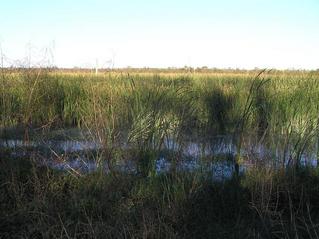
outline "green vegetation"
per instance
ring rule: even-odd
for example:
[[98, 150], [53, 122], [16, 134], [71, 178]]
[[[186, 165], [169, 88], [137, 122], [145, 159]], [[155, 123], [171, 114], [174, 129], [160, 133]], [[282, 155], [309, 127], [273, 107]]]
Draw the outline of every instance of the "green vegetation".
[[[67, 72], [38, 69], [21, 69], [17, 70], [3, 70], [0, 79], [0, 133], [2, 139], [19, 138], [24, 142], [35, 141], [45, 138], [60, 138], [61, 134], [51, 133], [77, 128], [84, 134], [77, 136], [67, 133], [69, 138], [84, 138], [101, 146], [94, 152], [89, 152], [101, 170], [86, 174], [74, 174], [55, 170], [38, 164], [37, 152], [13, 154], [15, 150], [0, 146], [0, 237], [35, 238], [239, 238], [318, 238], [319, 209], [318, 196], [319, 175], [318, 168], [304, 165], [303, 158], [306, 154], [317, 154], [318, 160], [319, 122], [319, 73], [298, 71], [265, 71], [261, 72], [225, 71], [201, 72], [195, 73], [166, 71], [103, 72], [96, 76], [88, 72]], [[178, 164], [183, 158], [183, 147], [188, 140], [206, 142], [220, 135], [229, 136], [236, 148], [235, 155], [201, 155], [200, 160], [211, 163], [218, 158], [230, 158], [235, 168], [233, 177], [225, 181], [214, 181], [207, 170], [196, 169], [188, 171], [178, 170]], [[155, 168], [156, 160], [164, 153], [168, 153], [171, 166], [167, 173], [158, 173]], [[136, 172], [115, 170], [120, 161], [136, 161]], [[273, 154], [264, 155], [247, 153], [247, 149], [262, 145]], [[248, 162], [253, 165], [244, 174], [240, 174], [240, 166]], [[175, 143], [175, 150], [171, 150], [166, 146], [167, 142]], [[56, 157], [66, 157], [61, 154], [55, 152]], [[102, 170], [106, 164], [109, 174]]]

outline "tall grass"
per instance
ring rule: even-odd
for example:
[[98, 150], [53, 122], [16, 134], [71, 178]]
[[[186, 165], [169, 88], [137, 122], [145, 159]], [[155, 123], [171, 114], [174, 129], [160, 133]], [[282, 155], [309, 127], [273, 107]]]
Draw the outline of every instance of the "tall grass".
[[[303, 157], [306, 151], [312, 153], [318, 150], [319, 94], [319, 76], [317, 72], [221, 72], [208, 72], [189, 74], [181, 72], [158, 72], [154, 74], [147, 72], [118, 72], [102, 73], [97, 76], [83, 72], [65, 72], [31, 69], [28, 70], [2, 72], [0, 92], [0, 114], [1, 136], [9, 139], [11, 132], [22, 128], [22, 137], [26, 140], [36, 140], [31, 132], [46, 128], [45, 134], [54, 129], [79, 128], [86, 138], [99, 146], [94, 155], [101, 170], [97, 172], [84, 175], [59, 172], [37, 164], [35, 154], [14, 156], [0, 147], [0, 237], [45, 238], [229, 238], [318, 238], [318, 186], [319, 180], [317, 168], [303, 166]], [[208, 141], [219, 135], [231, 135], [237, 151], [234, 160], [236, 178], [221, 182], [213, 181], [212, 176], [207, 170], [195, 169], [190, 172], [177, 169], [178, 162], [183, 159], [183, 145], [188, 141]], [[247, 145], [263, 145], [274, 153], [266, 158], [257, 154], [251, 156], [257, 163], [242, 176], [239, 172], [240, 164], [246, 160]], [[157, 160], [165, 150], [170, 151], [171, 171], [164, 173], [157, 173], [155, 166]], [[118, 162], [127, 159], [136, 163], [137, 173], [124, 172], [115, 169]], [[104, 165], [111, 171], [108, 175], [104, 173]]]
[[[32, 116], [32, 124], [37, 125], [47, 124], [51, 122], [58, 123], [66, 127], [81, 125], [82, 110], [92, 110], [91, 96], [87, 89], [92, 88], [96, 89], [96, 94], [107, 95], [112, 92], [116, 97], [115, 101], [124, 102], [114, 113], [118, 116], [121, 123], [128, 128], [131, 122], [127, 113], [131, 111], [132, 104], [128, 101], [136, 99], [138, 94], [145, 98], [140, 107], [152, 107], [147, 100], [147, 94], [157, 95], [162, 104], [154, 105], [166, 114], [173, 112], [177, 114], [181, 113], [181, 105], [177, 103], [181, 97], [188, 97], [193, 102], [185, 104], [197, 113], [190, 117], [189, 125], [196, 130], [196, 127], [211, 129], [209, 133], [220, 134], [232, 132], [244, 109], [251, 85], [256, 75], [252, 73], [248, 74], [196, 74], [185, 76], [181, 74], [157, 75], [133, 74], [129, 75], [120, 73], [102, 74], [96, 77], [87, 73], [71, 74], [56, 72], [30, 70], [22, 72], [3, 73], [1, 79], [3, 83], [1, 89], [2, 107], [6, 106], [6, 110], [1, 111], [1, 122], [7, 121], [12, 125], [16, 125], [22, 120], [18, 118]], [[278, 126], [284, 128], [294, 113], [292, 109], [296, 108], [298, 116], [303, 117], [308, 113], [301, 109], [304, 104], [308, 105], [307, 109], [315, 115], [319, 88], [317, 81], [319, 75], [301, 72], [287, 73], [265, 72], [261, 75], [272, 80], [256, 94], [256, 110], [248, 128], [266, 128], [271, 125], [263, 120], [271, 121], [272, 117], [277, 119]], [[135, 90], [132, 90], [132, 79], [134, 83]], [[171, 111], [166, 110], [169, 106]]]
[[211, 182], [209, 175], [198, 173], [184, 173], [160, 175], [152, 178], [147, 178], [126, 174], [117, 175], [109, 174], [90, 174], [76, 178], [70, 175], [32, 164], [30, 160], [12, 160], [0, 159], [0, 166], [6, 170], [0, 170], [0, 210], [0, 237], [5, 238], [19, 237], [62, 238], [176, 238], [318, 238], [318, 193], [317, 186], [319, 181], [318, 172], [304, 170], [294, 174], [271, 171], [265, 168], [255, 171], [250, 171], [241, 181], [235, 180], [222, 183]]

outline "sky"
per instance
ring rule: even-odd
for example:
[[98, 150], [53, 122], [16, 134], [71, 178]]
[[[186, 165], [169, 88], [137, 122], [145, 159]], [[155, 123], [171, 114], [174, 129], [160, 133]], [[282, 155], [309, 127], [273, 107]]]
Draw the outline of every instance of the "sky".
[[182, 67], [186, 66], [197, 67], [238, 68], [245, 69], [260, 68], [293, 69], [319, 69], [319, 0], [181, 0], [85, 0], [57, 0], [53, 1], [33, 0], [1, 0], [0, 5], [0, 50], [3, 65], [22, 64], [46, 64], [62, 67], [122, 67]]

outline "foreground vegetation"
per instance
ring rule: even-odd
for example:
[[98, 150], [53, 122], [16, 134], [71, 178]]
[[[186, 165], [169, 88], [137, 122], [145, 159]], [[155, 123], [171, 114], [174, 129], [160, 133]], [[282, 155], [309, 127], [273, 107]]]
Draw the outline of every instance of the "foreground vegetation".
[[150, 178], [140, 177], [135, 175], [123, 174], [111, 175], [91, 174], [76, 178], [68, 174], [53, 171], [47, 168], [40, 168], [34, 165], [28, 160], [9, 160], [4, 157], [1, 161], [1, 170], [0, 179], [2, 183], [0, 190], [1, 209], [0, 216], [0, 237], [5, 238], [318, 238], [318, 201], [319, 193], [318, 189], [319, 177], [318, 170], [304, 170], [293, 176], [288, 172], [273, 172], [262, 169], [249, 174], [239, 180], [233, 180], [222, 183], [212, 182], [207, 175], [196, 173], [165, 174]]
[[[318, 188], [319, 173], [313, 161], [314, 154], [318, 160], [319, 124], [319, 72], [287, 71], [239, 72], [235, 71], [213, 72], [127, 72], [104, 72], [97, 76], [87, 72], [64, 72], [36, 69], [2, 70], [1, 74], [0, 101], [0, 131], [2, 139], [19, 138], [25, 142], [41, 140], [57, 129], [79, 128], [86, 139], [96, 143], [101, 146], [93, 155], [99, 166], [107, 164], [109, 171], [108, 175], [101, 170], [88, 174], [71, 174], [54, 170], [38, 164], [36, 152], [15, 154], [15, 149], [0, 148], [0, 206], [0, 237], [37, 238], [202, 238], [318, 238], [319, 213]], [[173, 142], [179, 147], [169, 154], [172, 165], [183, 159], [183, 146], [186, 140], [208, 141], [219, 135], [229, 135], [237, 152], [230, 156], [235, 168], [233, 177], [226, 181], [213, 181], [211, 173], [201, 170], [181, 171], [172, 166], [167, 173], [158, 173], [155, 169], [155, 162], [167, 147], [167, 142]], [[121, 172], [113, 169], [120, 160], [130, 160], [136, 162], [137, 170], [133, 172]], [[247, 154], [247, 147], [257, 147], [263, 144], [272, 154]], [[252, 162], [253, 166], [243, 175], [239, 173], [239, 166], [245, 161]], [[198, 160], [215, 161], [215, 155], [204, 155]], [[311, 154], [310, 166], [305, 166], [305, 154]], [[56, 158], [66, 156], [55, 152]]]

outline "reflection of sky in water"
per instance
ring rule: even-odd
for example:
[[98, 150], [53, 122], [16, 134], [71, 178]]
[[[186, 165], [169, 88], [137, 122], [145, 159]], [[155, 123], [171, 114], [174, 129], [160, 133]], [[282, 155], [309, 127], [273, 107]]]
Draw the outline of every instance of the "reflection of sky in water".
[[[236, 153], [236, 147], [234, 146], [230, 137], [216, 137], [207, 142], [202, 143], [189, 141], [185, 142], [181, 145], [171, 140], [165, 140], [163, 151], [174, 153], [179, 152], [183, 159], [176, 162], [175, 166], [177, 171], [194, 171], [199, 170], [211, 173], [213, 180], [220, 181], [231, 177], [234, 172], [233, 160], [225, 160], [226, 158], [231, 159]], [[42, 142], [38, 142], [32, 141], [27, 144], [21, 140], [0, 140], [0, 147], [9, 148], [13, 149], [12, 156], [17, 156], [17, 149], [22, 149], [26, 147], [35, 149], [42, 148], [56, 153], [62, 157], [58, 160], [54, 160], [52, 156], [41, 162], [57, 170], [76, 171], [83, 173], [88, 173], [101, 169], [96, 162], [85, 157], [83, 152], [91, 150], [96, 150], [101, 148], [100, 144], [90, 141], [74, 141], [70, 140], [62, 141], [55, 140]], [[260, 163], [265, 158], [264, 163], [270, 164], [274, 164], [276, 158], [283, 158], [283, 151], [277, 148], [272, 150], [260, 144], [252, 144], [242, 148], [241, 155], [246, 158], [240, 167], [240, 172], [244, 173], [252, 163], [250, 159], [258, 159]], [[172, 166], [169, 154], [162, 154], [156, 162], [155, 167], [157, 173], [164, 173], [169, 171]], [[132, 161], [124, 161], [116, 163], [115, 169], [121, 171], [136, 173], [136, 163]], [[317, 167], [317, 156], [313, 153], [303, 153], [300, 158], [300, 164]], [[285, 165], [287, 165], [292, 153], [289, 149], [285, 159]], [[63, 156], [69, 153], [79, 153], [77, 157], [72, 157], [68, 158]], [[106, 172], [109, 170], [105, 164], [101, 168]], [[208, 160], [200, 160], [204, 157], [208, 158]], [[213, 160], [217, 157], [221, 160]], [[128, 148], [127, 145], [122, 148]]]

